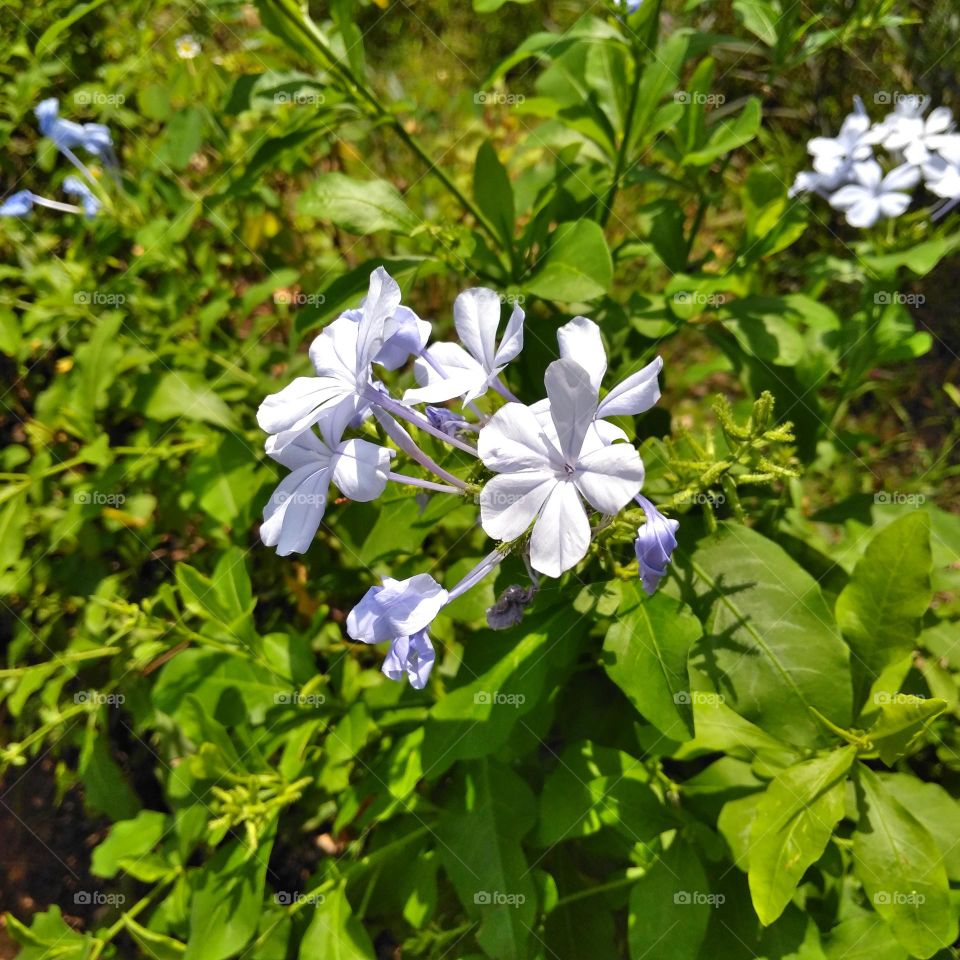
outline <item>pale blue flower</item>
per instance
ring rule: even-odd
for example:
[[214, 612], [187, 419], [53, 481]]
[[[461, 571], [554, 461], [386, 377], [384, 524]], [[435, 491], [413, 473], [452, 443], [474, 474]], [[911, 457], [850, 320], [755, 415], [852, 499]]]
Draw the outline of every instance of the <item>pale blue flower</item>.
[[69, 195], [78, 197], [83, 208], [86, 217], [91, 220], [98, 214], [102, 206], [101, 202], [85, 183], [75, 176], [68, 176], [63, 183], [63, 190]]
[[48, 98], [41, 102], [35, 109], [41, 133], [51, 139], [59, 150], [66, 152], [80, 147], [109, 164], [115, 164], [111, 133], [106, 125], [94, 123], [85, 123], [81, 124], [63, 119], [59, 115], [59, 101], [55, 98]]
[[31, 212], [34, 204], [34, 196], [29, 190], [22, 190], [15, 193], [10, 196], [0, 204], [0, 216], [11, 217], [21, 217], [26, 215]]
[[651, 596], [655, 593], [660, 581], [666, 574], [667, 566], [677, 545], [676, 532], [679, 527], [679, 521], [664, 517], [648, 499], [638, 494], [635, 500], [644, 509], [645, 521], [638, 531], [635, 547], [643, 587], [646, 593]]
[[410, 636], [402, 636], [393, 641], [382, 666], [382, 671], [390, 680], [401, 681], [405, 674], [414, 689], [424, 689], [435, 661], [435, 653], [426, 629], [422, 629]]

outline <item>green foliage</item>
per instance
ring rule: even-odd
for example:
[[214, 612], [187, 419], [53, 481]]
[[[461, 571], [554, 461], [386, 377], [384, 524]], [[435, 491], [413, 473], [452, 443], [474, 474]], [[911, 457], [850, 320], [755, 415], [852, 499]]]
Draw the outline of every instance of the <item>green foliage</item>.
[[[863, 233], [787, 192], [810, 137], [837, 130], [851, 98], [913, 88], [946, 102], [957, 67], [952, 6], [875, 0], [810, 8], [780, 0], [734, 0], [733, 5], [647, 1], [629, 16], [620, 5], [492, 0], [407, 6], [386, 0], [124, 5], [56, 0], [5, 16], [0, 165], [5, 186], [57, 197], [69, 167], [37, 132], [32, 107], [57, 95], [65, 118], [109, 124], [119, 149], [120, 185], [92, 158], [107, 206], [93, 221], [38, 208], [29, 219], [2, 218], [0, 548], [2, 826], [43, 836], [28, 856], [11, 840], [6, 930], [25, 960], [362, 958], [784, 960], [897, 960], [954, 955], [960, 886], [960, 623], [955, 277], [960, 243], [955, 213], [934, 224], [918, 211]], [[371, 270], [382, 263], [442, 337], [458, 290], [485, 284], [526, 309], [525, 348], [510, 386], [538, 399], [560, 324], [583, 312], [600, 324], [609, 357], [608, 387], [662, 355], [664, 400], [651, 412], [619, 423], [644, 454], [646, 493], [680, 524], [678, 549], [657, 594], [646, 595], [631, 556], [643, 511], [630, 508], [598, 530], [586, 562], [559, 580], [544, 580], [518, 626], [494, 632], [483, 615], [505, 588], [526, 579], [519, 557], [436, 619], [437, 666], [422, 692], [382, 677], [383, 649], [348, 641], [344, 618], [370, 584], [430, 569], [449, 587], [489, 551], [469, 498], [419, 497], [395, 487], [374, 503], [333, 502], [307, 555], [282, 559], [259, 543], [257, 522], [278, 477], [255, 421], [262, 396], [309, 370], [308, 339], [365, 294]], [[202, 45], [195, 59], [178, 58], [175, 39], [189, 33]], [[399, 389], [414, 383], [407, 369], [389, 375]], [[442, 466], [466, 473], [455, 453]]]

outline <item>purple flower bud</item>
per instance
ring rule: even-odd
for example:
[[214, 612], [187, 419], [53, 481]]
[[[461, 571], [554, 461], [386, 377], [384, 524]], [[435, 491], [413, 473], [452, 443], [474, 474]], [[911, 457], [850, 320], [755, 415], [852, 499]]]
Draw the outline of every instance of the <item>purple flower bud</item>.
[[655, 593], [660, 581], [666, 574], [667, 566], [677, 545], [676, 532], [679, 527], [679, 522], [663, 516], [650, 501], [641, 495], [637, 495], [636, 500], [645, 512], [645, 522], [638, 530], [635, 548], [643, 587], [646, 593], [651, 596]]
[[472, 425], [467, 421], [465, 417], [444, 407], [434, 406], [427, 406], [424, 413], [431, 425], [449, 437], [455, 437], [459, 432], [471, 429]]

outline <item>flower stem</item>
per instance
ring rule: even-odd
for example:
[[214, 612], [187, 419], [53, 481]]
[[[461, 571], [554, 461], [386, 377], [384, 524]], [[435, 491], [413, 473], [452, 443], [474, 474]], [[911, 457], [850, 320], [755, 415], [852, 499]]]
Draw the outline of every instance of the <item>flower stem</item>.
[[381, 392], [371, 388], [364, 394], [364, 399], [395, 417], [406, 420], [425, 432], [441, 440], [478, 458], [478, 453], [475, 447], [455, 437], [449, 437], [429, 423], [427, 419], [415, 411]]
[[462, 495], [464, 488], [446, 484], [442, 484], [427, 480], [396, 473], [392, 471], [388, 473], [388, 478], [393, 481], [399, 483], [412, 486], [420, 487], [424, 489], [444, 493], [450, 493]]
[[449, 592], [449, 599], [453, 600], [464, 594], [483, 579], [500, 564], [506, 555], [506, 552], [498, 548], [489, 554], [457, 584]]
[[374, 415], [389, 437], [394, 440], [398, 447], [410, 456], [423, 467], [460, 490], [468, 490], [468, 485], [464, 481], [445, 470], [424, 452], [415, 442], [408, 432], [388, 413], [380, 408], [374, 407]]

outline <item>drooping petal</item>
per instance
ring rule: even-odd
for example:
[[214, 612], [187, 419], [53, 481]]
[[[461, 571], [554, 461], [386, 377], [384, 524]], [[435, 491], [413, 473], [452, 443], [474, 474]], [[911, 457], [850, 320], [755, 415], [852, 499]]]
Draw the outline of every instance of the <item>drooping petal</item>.
[[599, 404], [597, 411], [597, 417], [621, 415], [637, 415], [653, 407], [661, 397], [658, 378], [663, 365], [662, 358], [658, 357], [641, 370], [628, 377], [610, 391]]
[[418, 690], [424, 688], [427, 682], [435, 660], [435, 653], [426, 629], [411, 636], [398, 637], [393, 641], [382, 666], [382, 672], [391, 680], [402, 681], [405, 675], [413, 688]]
[[279, 556], [286, 556], [294, 552], [303, 553], [309, 548], [325, 512], [330, 475], [329, 469], [320, 464], [307, 464], [296, 469], [281, 481], [264, 509], [264, 521], [260, 529], [261, 541], [268, 546], [275, 546]]
[[556, 483], [536, 520], [530, 542], [530, 561], [534, 569], [548, 576], [557, 577], [577, 564], [586, 555], [590, 541], [590, 524], [575, 485], [570, 482], [561, 481]]
[[641, 456], [631, 444], [615, 443], [592, 452], [581, 458], [575, 478], [576, 486], [593, 507], [605, 514], [614, 515], [639, 492], [642, 486], [645, 472]]
[[432, 328], [429, 322], [422, 320], [411, 310], [404, 306], [399, 306], [393, 315], [384, 323], [384, 341], [373, 360], [388, 370], [396, 370], [403, 366], [411, 356], [415, 357], [419, 356], [429, 339]]
[[527, 470], [541, 470], [562, 466], [558, 461], [558, 453], [549, 442], [535, 413], [529, 408], [517, 403], [507, 403], [480, 430], [478, 438], [478, 454], [483, 463], [492, 470], [499, 472], [513, 472]]
[[596, 323], [587, 317], [577, 316], [558, 329], [557, 336], [561, 358], [574, 360], [587, 371], [592, 386], [598, 393], [607, 367], [607, 359], [599, 327]]
[[494, 359], [494, 367], [501, 368], [514, 359], [522, 351], [525, 314], [518, 304], [515, 304], [507, 325], [505, 332], [496, 351]]
[[559, 482], [553, 473], [545, 471], [523, 471], [525, 472], [499, 474], [487, 482], [480, 493], [481, 523], [483, 529], [492, 539], [509, 541], [515, 539], [525, 532], [538, 513], [555, 484]]
[[371, 587], [347, 617], [347, 632], [352, 639], [368, 643], [375, 643], [411, 635], [428, 627], [448, 599], [448, 592], [428, 574], [420, 574], [402, 581], [385, 578], [382, 586]]
[[550, 403], [551, 415], [558, 435], [561, 451], [567, 464], [572, 466], [579, 459], [585, 435], [597, 412], [597, 393], [586, 370], [572, 359], [561, 359], [550, 364], [545, 374], [545, 385]]
[[366, 502], [374, 500], [382, 494], [387, 484], [391, 459], [396, 452], [362, 439], [352, 439], [341, 443], [333, 460], [333, 481], [345, 497], [355, 501]]
[[499, 295], [493, 290], [486, 288], [471, 288], [459, 294], [454, 303], [454, 319], [456, 329], [461, 341], [473, 357], [484, 366], [489, 375], [495, 367], [496, 335], [500, 320], [501, 302]]
[[325, 410], [344, 398], [346, 392], [342, 380], [330, 377], [299, 377], [280, 391], [267, 397], [260, 405], [257, 415], [258, 424], [266, 433], [279, 435], [276, 445], [279, 450], [292, 440], [299, 433], [316, 423]]
[[456, 343], [440, 342], [429, 346], [413, 366], [417, 381], [423, 386], [405, 391], [402, 401], [407, 404], [424, 403], [439, 403], [452, 399], [482, 392], [489, 376], [482, 365]]

